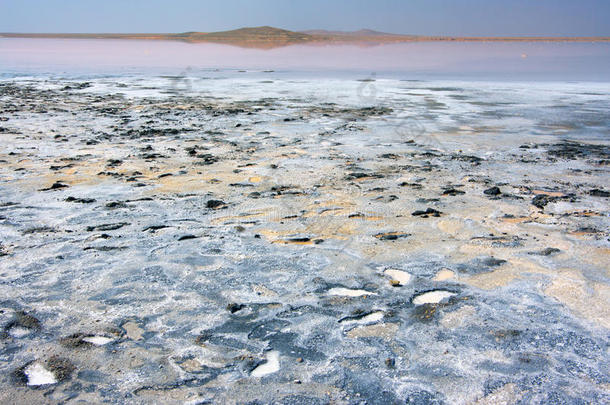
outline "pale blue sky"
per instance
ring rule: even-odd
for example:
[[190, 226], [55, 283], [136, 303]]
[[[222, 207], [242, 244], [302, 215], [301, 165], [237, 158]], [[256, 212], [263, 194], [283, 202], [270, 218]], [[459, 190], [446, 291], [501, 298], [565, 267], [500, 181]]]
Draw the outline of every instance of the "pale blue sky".
[[0, 32], [161, 32], [216, 31], [248, 26], [269, 25], [294, 30], [316, 29], [351, 30], [367, 28], [394, 33], [432, 35], [563, 35], [610, 36], [610, 0], [378, 0], [374, 1], [354, 0], [226, 0], [220, 1], [200, 0], [0, 0]]

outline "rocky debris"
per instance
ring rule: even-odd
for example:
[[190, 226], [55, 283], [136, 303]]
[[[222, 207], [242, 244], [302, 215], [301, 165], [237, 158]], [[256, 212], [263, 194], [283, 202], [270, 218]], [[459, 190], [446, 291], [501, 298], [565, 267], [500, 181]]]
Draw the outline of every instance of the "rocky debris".
[[399, 185], [401, 187], [408, 187], [417, 189], [421, 189], [423, 188], [422, 184], [418, 183], [401, 182]]
[[77, 198], [72, 196], [68, 196], [64, 201], [69, 202], [85, 204], [90, 204], [96, 202], [96, 200], [91, 198]]
[[208, 200], [206, 203], [206, 207], [209, 209], [219, 209], [225, 207], [226, 207], [226, 203], [220, 200]]
[[198, 236], [189, 234], [190, 235], [184, 235], [179, 237], [178, 240], [178, 241], [182, 241], [196, 239], [198, 238]]
[[559, 143], [550, 145], [538, 145], [547, 148], [547, 154], [552, 157], [557, 158], [570, 160], [585, 159], [610, 159], [610, 152], [606, 145], [584, 143], [573, 141], [564, 141]]
[[384, 241], [392, 241], [400, 239], [409, 237], [411, 235], [407, 233], [395, 232], [387, 232], [383, 233], [379, 233], [373, 236], [379, 240]]
[[443, 213], [433, 208], [428, 208], [425, 210], [418, 210], [413, 212], [411, 216], [418, 216], [422, 218], [427, 218], [431, 216], [436, 217], [440, 217]]
[[524, 239], [518, 236], [502, 235], [496, 235], [491, 234], [487, 236], [480, 236], [471, 238], [472, 241], [482, 245], [488, 245], [492, 247], [513, 248], [523, 246], [524, 242]]
[[38, 191], [49, 191], [62, 189], [67, 188], [70, 186], [61, 182], [57, 181], [58, 182], [53, 183], [50, 187], [41, 189]]
[[540, 209], [543, 209], [550, 203], [557, 200], [557, 199], [558, 198], [543, 194], [538, 194], [540, 195], [537, 195], [532, 199], [531, 204], [535, 206]]
[[167, 225], [152, 225], [143, 229], [142, 231], [145, 232], [147, 231], [151, 233], [154, 233], [159, 230], [169, 228], [169, 226]]
[[92, 83], [88, 82], [83, 82], [81, 83], [76, 83], [64, 86], [62, 89], [63, 91], [74, 90], [81, 90], [92, 87], [93, 85]]
[[451, 196], [464, 195], [465, 193], [464, 191], [453, 188], [446, 188], [448, 189], [444, 189], [442, 193], [443, 196]]
[[233, 303], [231, 303], [227, 305], [227, 310], [232, 314], [237, 312], [245, 308], [245, 305], [241, 304]]
[[122, 227], [130, 225], [130, 223], [124, 222], [120, 222], [118, 223], [103, 224], [101, 225], [89, 226], [86, 228], [87, 232], [98, 231], [103, 231], [101, 232], [116, 230], [122, 228]]
[[385, 177], [381, 174], [377, 173], [354, 172], [352, 172], [345, 177], [346, 180], [354, 180], [375, 179], [379, 179]]
[[41, 233], [54, 233], [58, 231], [54, 228], [47, 226], [39, 226], [41, 227], [37, 227], [29, 228], [21, 232], [24, 235], [36, 234]]
[[598, 189], [593, 189], [589, 191], [589, 195], [596, 197], [602, 197], [606, 198], [610, 197], [610, 192], [604, 190]]
[[55, 376], [59, 382], [68, 379], [76, 368], [69, 360], [55, 355], [49, 358], [46, 362], [47, 367]]
[[535, 255], [546, 256], [550, 256], [555, 254], [561, 252], [561, 250], [556, 248], [549, 247], [540, 251], [532, 252], [530, 252], [530, 254]]
[[115, 202], [110, 202], [105, 204], [105, 207], [109, 209], [126, 208], [128, 208], [128, 206], [125, 202], [121, 201], [113, 201]]
[[200, 159], [196, 164], [201, 165], [208, 166], [206, 165], [211, 165], [219, 161], [219, 158], [211, 154], [198, 154], [194, 157]]
[[492, 187], [485, 190], [484, 189], [484, 194], [490, 196], [496, 196], [501, 195], [501, 191], [499, 187], [495, 186]]

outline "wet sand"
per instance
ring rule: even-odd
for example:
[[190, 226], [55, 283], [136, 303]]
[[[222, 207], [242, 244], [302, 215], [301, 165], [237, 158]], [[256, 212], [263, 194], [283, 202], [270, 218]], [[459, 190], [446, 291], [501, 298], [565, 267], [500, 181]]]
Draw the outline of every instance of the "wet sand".
[[[145, 84], [125, 83], [108, 92], [103, 82], [52, 80], [5, 80], [0, 85], [0, 273], [1, 284], [0, 399], [3, 403], [29, 402], [194, 403], [539, 403], [608, 402], [609, 254], [609, 150], [606, 92], [574, 87], [537, 89], [540, 99], [528, 99], [519, 85], [501, 84], [494, 100], [492, 87], [398, 82], [376, 84], [377, 99], [368, 99], [364, 81], [348, 84], [360, 103], [334, 96], [332, 87], [317, 98], [291, 82], [255, 83], [252, 97], [182, 95], [164, 92], [134, 96]], [[380, 94], [399, 87], [402, 95], [386, 100]]]

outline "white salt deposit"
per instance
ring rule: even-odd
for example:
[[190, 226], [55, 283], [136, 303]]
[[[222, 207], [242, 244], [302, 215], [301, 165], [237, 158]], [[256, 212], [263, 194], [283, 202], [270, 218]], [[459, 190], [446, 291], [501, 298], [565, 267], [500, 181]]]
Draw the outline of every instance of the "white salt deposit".
[[256, 377], [263, 377], [270, 374], [277, 372], [280, 368], [279, 355], [279, 351], [272, 351], [267, 353], [266, 358], [267, 362], [257, 367], [252, 371], [251, 376]]
[[431, 304], [438, 303], [445, 299], [455, 295], [455, 293], [443, 290], [437, 290], [433, 291], [430, 291], [417, 296], [413, 299], [413, 303], [416, 305]]
[[97, 346], [102, 346], [107, 344], [113, 341], [113, 339], [103, 336], [89, 336], [82, 339], [85, 342], [87, 342]]
[[364, 290], [355, 289], [339, 288], [333, 288], [328, 291], [329, 296], [330, 295], [335, 296], [345, 296], [356, 297], [368, 295], [378, 295], [375, 293]]
[[343, 324], [347, 325], [354, 324], [369, 324], [377, 322], [383, 319], [384, 314], [382, 311], [378, 311], [369, 314], [359, 319], [356, 319], [343, 321]]
[[9, 333], [12, 337], [19, 338], [27, 335], [31, 333], [31, 330], [26, 328], [20, 327], [14, 327], [10, 329]]
[[398, 281], [400, 285], [405, 285], [409, 283], [412, 277], [409, 273], [402, 271], [393, 269], [389, 269], [384, 271], [384, 273], [389, 276], [394, 280]]
[[48, 370], [42, 365], [38, 363], [34, 363], [25, 368], [24, 373], [28, 379], [27, 385], [34, 386], [53, 384], [57, 383], [55, 376], [52, 372]]

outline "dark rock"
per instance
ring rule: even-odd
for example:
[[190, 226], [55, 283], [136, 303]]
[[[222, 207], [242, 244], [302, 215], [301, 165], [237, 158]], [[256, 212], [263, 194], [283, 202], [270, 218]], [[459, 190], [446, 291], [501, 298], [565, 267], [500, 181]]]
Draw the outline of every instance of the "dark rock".
[[307, 243], [311, 241], [311, 239], [307, 237], [303, 237], [299, 238], [298, 237], [296, 238], [290, 238], [285, 240], [286, 242], [291, 243]]
[[560, 249], [554, 248], [549, 247], [537, 252], [531, 252], [530, 254], [538, 255], [543, 256], [548, 256], [552, 255], [561, 251]]
[[246, 305], [234, 303], [231, 303], [227, 305], [226, 309], [232, 313], [232, 314], [237, 312], [246, 307], [244, 306]]
[[209, 209], [217, 209], [221, 207], [226, 206], [226, 203], [220, 200], [208, 200], [206, 204], [206, 207]]
[[33, 234], [42, 233], [52, 233], [57, 232], [55, 229], [47, 226], [42, 226], [40, 227], [35, 227], [27, 229], [22, 232], [23, 235]]
[[127, 204], [121, 201], [117, 201], [113, 202], [110, 202], [105, 205], [105, 207], [110, 209], [123, 208], [127, 208], [128, 206]]
[[149, 226], [143, 229], [143, 231], [149, 231], [152, 233], [153, 233], [158, 230], [166, 228], [170, 227], [169, 226], [163, 225], [151, 225], [153, 226]]
[[374, 178], [378, 179], [379, 178], [383, 178], [384, 176], [380, 174], [374, 173], [354, 172], [346, 176], [346, 180], [364, 179], [369, 178]]
[[405, 238], [411, 236], [411, 234], [405, 233], [394, 232], [390, 232], [388, 233], [381, 233], [374, 235], [378, 240], [385, 241], [391, 241], [396, 240], [401, 238]]
[[426, 218], [430, 216], [439, 217], [441, 216], [442, 212], [439, 211], [432, 208], [428, 208], [424, 211], [425, 210], [418, 210], [412, 213], [412, 216], [419, 216], [425, 218]]
[[454, 196], [461, 195], [465, 194], [465, 192], [454, 188], [448, 188], [450, 189], [445, 189], [442, 193], [442, 195], [447, 196]]
[[96, 200], [91, 198], [76, 198], [71, 196], [67, 198], [63, 201], [70, 202], [78, 203], [87, 204], [91, 203], [96, 202]]
[[53, 372], [57, 380], [60, 382], [69, 378], [72, 373], [76, 368], [69, 360], [58, 356], [54, 355], [47, 360], [46, 364], [49, 370], [49, 371]]
[[197, 236], [188, 234], [190, 235], [185, 235], [178, 238], [178, 241], [182, 241], [187, 240], [199, 238]]
[[547, 204], [556, 200], [556, 198], [543, 194], [539, 194], [534, 197], [531, 203], [538, 208], [543, 209], [545, 208]]
[[119, 250], [123, 250], [127, 249], [127, 247], [121, 246], [88, 246], [90, 247], [86, 247], [82, 250], [88, 251], [89, 250], [94, 250], [104, 252]]
[[571, 160], [590, 158], [605, 159], [610, 158], [610, 152], [608, 149], [607, 145], [588, 144], [570, 141], [566, 141], [548, 146], [547, 154], [553, 157]]
[[424, 188], [423, 187], [421, 184], [417, 183], [416, 183], [403, 182], [398, 185], [401, 187], [410, 187], [418, 189]]
[[591, 196], [600, 197], [610, 197], [610, 192], [604, 190], [598, 189], [593, 189], [589, 191], [589, 193]]
[[95, 226], [89, 226], [85, 229], [89, 232], [94, 231], [109, 231], [119, 229], [130, 224], [125, 222], [121, 222], [121, 223], [108, 224], [104, 224]]
[[484, 194], [491, 196], [496, 196], [501, 194], [501, 190], [496, 186], [484, 190]]
[[38, 190], [41, 191], [48, 191], [66, 188], [70, 187], [69, 186], [58, 181], [58, 182], [53, 183], [50, 187]]

